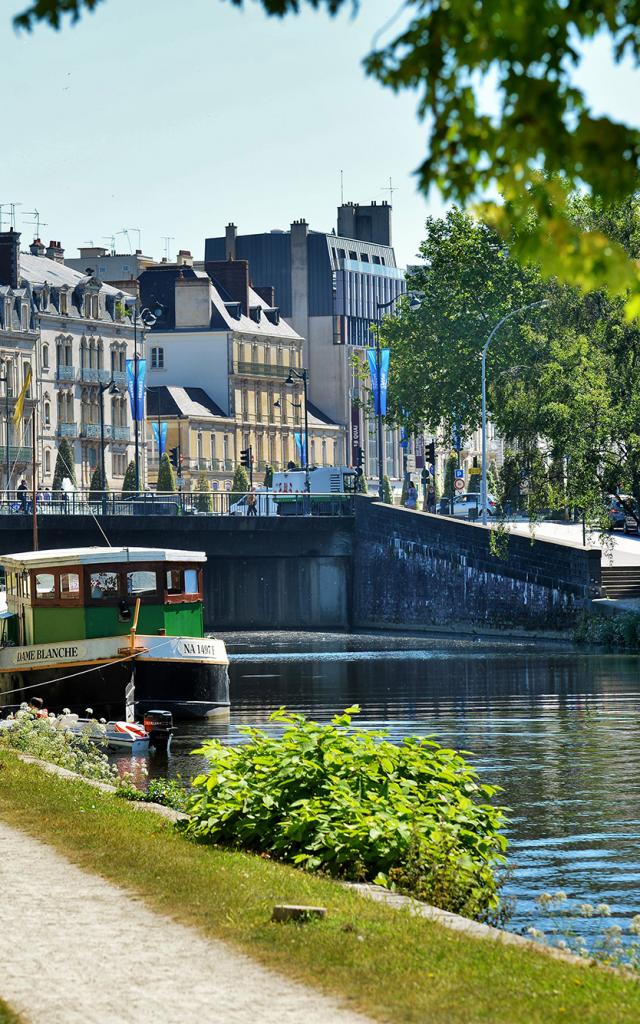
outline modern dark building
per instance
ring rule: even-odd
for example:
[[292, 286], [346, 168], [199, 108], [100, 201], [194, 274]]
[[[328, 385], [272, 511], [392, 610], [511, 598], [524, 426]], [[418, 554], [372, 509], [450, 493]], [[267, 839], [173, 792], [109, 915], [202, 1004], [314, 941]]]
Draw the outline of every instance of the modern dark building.
[[[261, 293], [264, 282], [274, 286], [281, 314], [305, 340], [305, 363], [309, 371], [311, 398], [335, 420], [348, 428], [352, 457], [360, 443], [367, 452], [366, 469], [371, 477], [377, 474], [376, 445], [364, 443], [358, 397], [360, 385], [351, 362], [352, 351], [373, 345], [372, 326], [383, 312], [392, 312], [394, 300], [406, 290], [404, 272], [397, 267], [392, 245], [391, 206], [385, 202], [367, 205], [345, 203], [337, 210], [337, 229], [329, 233], [311, 230], [305, 220], [293, 221], [288, 231], [275, 230], [258, 234], [241, 235], [234, 224], [228, 225], [224, 236], [208, 238], [205, 244], [205, 270], [212, 263], [223, 260], [247, 260], [251, 268], [252, 286]], [[392, 478], [399, 476], [400, 455], [395, 442], [395, 432], [388, 432], [386, 470]]]

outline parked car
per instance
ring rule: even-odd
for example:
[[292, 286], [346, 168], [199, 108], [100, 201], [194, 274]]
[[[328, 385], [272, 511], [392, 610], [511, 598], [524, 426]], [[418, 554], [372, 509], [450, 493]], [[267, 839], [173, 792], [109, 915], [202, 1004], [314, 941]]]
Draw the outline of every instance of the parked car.
[[[453, 507], [453, 513], [454, 517], [458, 517], [472, 519], [479, 518], [482, 513], [482, 506], [481, 495], [478, 493], [463, 492], [455, 495]], [[490, 516], [497, 516], [499, 511], [498, 503], [493, 495], [487, 494], [487, 514]]]
[[630, 497], [623, 497], [624, 519], [623, 529], [625, 534], [635, 533], [639, 533], [640, 510], [636, 501]]
[[627, 495], [607, 495], [607, 512], [609, 520], [609, 530], [624, 529], [626, 515], [625, 504], [634, 500]]

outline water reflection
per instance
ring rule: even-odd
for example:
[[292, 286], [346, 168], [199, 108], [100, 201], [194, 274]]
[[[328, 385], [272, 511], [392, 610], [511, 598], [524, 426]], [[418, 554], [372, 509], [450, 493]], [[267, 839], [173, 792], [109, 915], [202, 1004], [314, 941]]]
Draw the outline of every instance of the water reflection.
[[282, 704], [323, 721], [353, 702], [361, 705], [360, 725], [372, 728], [386, 727], [396, 741], [409, 734], [434, 735], [443, 744], [471, 752], [484, 779], [504, 787], [503, 802], [511, 808], [510, 857], [516, 868], [509, 888], [518, 897], [515, 927], [530, 925], [538, 915], [532, 899], [543, 890], [565, 889], [579, 901], [609, 902], [615, 915], [627, 917], [639, 910], [640, 850], [640, 782], [639, 659], [634, 656], [590, 655], [563, 648], [387, 636], [363, 637], [278, 634], [227, 637], [231, 661], [232, 707], [228, 722], [183, 724], [168, 763], [150, 765], [151, 773], [191, 776], [201, 768], [201, 760], [187, 755], [207, 734], [237, 744], [242, 724], [274, 730], [267, 717]]

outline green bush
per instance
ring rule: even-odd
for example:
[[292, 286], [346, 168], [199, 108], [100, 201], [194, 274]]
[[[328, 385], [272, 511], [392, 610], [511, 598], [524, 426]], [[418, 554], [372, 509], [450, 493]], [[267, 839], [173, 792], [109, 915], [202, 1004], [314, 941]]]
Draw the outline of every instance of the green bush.
[[69, 479], [75, 487], [77, 484], [75, 468], [74, 452], [70, 441], [66, 438], [62, 438], [59, 442], [52, 485], [52, 490], [54, 493], [62, 491], [62, 482], [65, 477]]
[[103, 475], [101, 466], [97, 465], [92, 474], [90, 482], [89, 501], [100, 501], [104, 493], [109, 490], [107, 478]]
[[111, 766], [105, 753], [86, 736], [78, 736], [57, 727], [54, 717], [38, 718], [26, 706], [16, 713], [13, 727], [0, 731], [0, 747], [19, 751], [60, 766], [88, 778], [95, 779], [114, 784], [117, 770]]
[[213, 512], [213, 503], [211, 487], [205, 473], [201, 472], [198, 476], [196, 488], [196, 507], [199, 512]]
[[611, 616], [584, 613], [579, 619], [574, 630], [574, 639], [579, 643], [592, 644], [623, 648], [627, 650], [640, 650], [640, 613], [627, 613]]
[[157, 480], [156, 491], [162, 493], [169, 492], [174, 494], [177, 490], [176, 478], [173, 467], [170, 461], [168, 453], [164, 452], [160, 461]]
[[135, 461], [129, 461], [126, 469], [121, 492], [123, 496], [130, 494], [137, 493], [136, 482], [136, 470]]
[[488, 803], [497, 788], [480, 784], [475, 770], [457, 753], [427, 739], [408, 738], [399, 746], [388, 741], [386, 733], [352, 728], [351, 715], [360, 709], [353, 707], [323, 726], [281, 708], [270, 719], [286, 728], [279, 738], [247, 726], [243, 730], [249, 742], [231, 748], [214, 739], [195, 752], [208, 758], [210, 771], [195, 778], [184, 830], [193, 837], [269, 855], [310, 870], [319, 870], [344, 879], [374, 881], [435, 903], [445, 909], [480, 918], [496, 915], [499, 905], [499, 883], [493, 869], [502, 863], [507, 841], [499, 831], [504, 822], [503, 810]]
[[388, 475], [383, 476], [383, 499], [384, 503], [392, 505], [393, 503], [393, 496], [390, 481]]

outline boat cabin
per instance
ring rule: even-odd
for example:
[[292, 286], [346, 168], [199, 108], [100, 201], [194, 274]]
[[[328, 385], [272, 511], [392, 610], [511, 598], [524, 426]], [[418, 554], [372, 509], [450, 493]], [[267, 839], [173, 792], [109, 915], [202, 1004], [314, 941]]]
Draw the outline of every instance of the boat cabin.
[[141, 601], [137, 629], [138, 634], [203, 637], [202, 568], [207, 556], [203, 553], [168, 549], [94, 547], [45, 550], [2, 556], [6, 577], [7, 611], [2, 613], [3, 641], [20, 645], [128, 634], [131, 627], [136, 600]]

